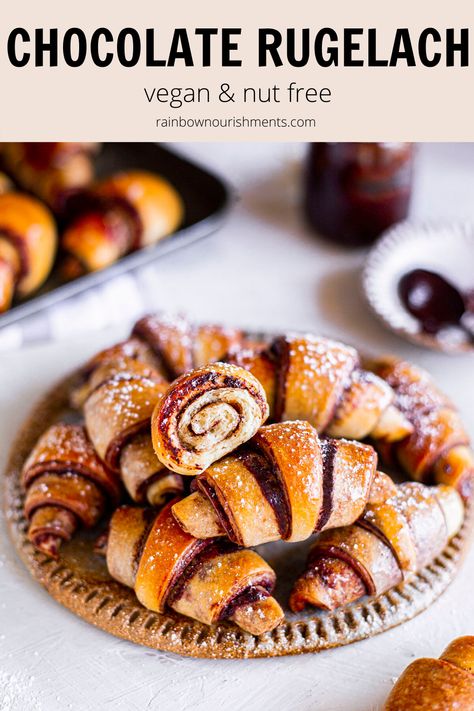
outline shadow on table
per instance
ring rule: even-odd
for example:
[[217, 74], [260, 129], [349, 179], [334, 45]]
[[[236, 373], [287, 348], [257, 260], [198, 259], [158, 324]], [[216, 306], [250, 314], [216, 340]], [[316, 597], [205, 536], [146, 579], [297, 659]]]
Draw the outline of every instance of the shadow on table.
[[363, 350], [380, 349], [381, 339], [389, 341], [391, 349], [397, 350], [400, 344], [397, 339], [387, 332], [371, 313], [367, 304], [362, 290], [360, 269], [352, 267], [333, 271], [323, 276], [317, 284], [317, 297], [319, 307], [325, 319], [334, 324], [334, 328], [340, 333], [344, 341], [360, 346]]
[[342, 247], [320, 236], [308, 223], [304, 214], [303, 193], [302, 161], [288, 155], [274, 170], [270, 171], [264, 176], [249, 181], [240, 191], [241, 204], [242, 208], [256, 218], [285, 232], [301, 242], [311, 245], [327, 255], [335, 255], [344, 254], [346, 250]]

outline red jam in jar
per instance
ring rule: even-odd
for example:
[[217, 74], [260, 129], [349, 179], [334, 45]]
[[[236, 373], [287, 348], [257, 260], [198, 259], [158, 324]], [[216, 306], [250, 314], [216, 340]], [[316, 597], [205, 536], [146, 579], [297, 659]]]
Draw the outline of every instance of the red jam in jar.
[[411, 194], [414, 145], [409, 143], [313, 143], [310, 147], [307, 163], [305, 181], [305, 210], [311, 226], [320, 234], [330, 240], [346, 246], [356, 247], [371, 243], [387, 228], [407, 216]]

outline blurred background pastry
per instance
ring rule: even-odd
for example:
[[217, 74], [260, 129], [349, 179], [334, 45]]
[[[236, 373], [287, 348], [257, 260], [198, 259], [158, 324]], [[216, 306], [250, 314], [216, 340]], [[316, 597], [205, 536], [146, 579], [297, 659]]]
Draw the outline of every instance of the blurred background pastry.
[[182, 221], [184, 212], [183, 203], [178, 193], [166, 179], [145, 171], [130, 171], [117, 174], [99, 183], [90, 191], [85, 199], [85, 205], [89, 201], [90, 206], [80, 211], [66, 229], [62, 237], [62, 246], [67, 255], [64, 261], [63, 273], [69, 278], [78, 276], [83, 273], [105, 268], [130, 251], [144, 247], [151, 246], [177, 229]]
[[0, 312], [8, 310], [15, 295], [20, 299], [30, 295], [40, 287], [49, 274], [55, 258], [57, 245], [57, 235], [56, 226], [52, 215], [45, 205], [29, 195], [16, 192], [7, 192], [0, 196]]
[[89, 186], [94, 176], [93, 157], [99, 149], [99, 144], [87, 142], [39, 143], [18, 142], [0, 144], [0, 159], [4, 167], [12, 177], [19, 187], [36, 195], [49, 205], [52, 210], [62, 213], [65, 209], [68, 199], [77, 192]]

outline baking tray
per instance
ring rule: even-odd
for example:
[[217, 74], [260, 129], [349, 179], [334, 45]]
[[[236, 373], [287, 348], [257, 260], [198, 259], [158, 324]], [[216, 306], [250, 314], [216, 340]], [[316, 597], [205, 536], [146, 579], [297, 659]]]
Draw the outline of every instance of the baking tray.
[[41, 289], [28, 298], [14, 304], [10, 310], [0, 316], [0, 328], [43, 310], [74, 295], [81, 293], [118, 275], [149, 263], [173, 251], [191, 244], [213, 233], [221, 226], [232, 203], [232, 192], [227, 184], [220, 178], [160, 145], [151, 143], [105, 143], [95, 160], [97, 178], [103, 178], [120, 170], [141, 169], [159, 173], [171, 182], [180, 194], [185, 206], [184, 222], [180, 229], [152, 246], [138, 250], [125, 256], [109, 267], [100, 271], [87, 274], [69, 282], [61, 282], [57, 269], [53, 268], [52, 273]]

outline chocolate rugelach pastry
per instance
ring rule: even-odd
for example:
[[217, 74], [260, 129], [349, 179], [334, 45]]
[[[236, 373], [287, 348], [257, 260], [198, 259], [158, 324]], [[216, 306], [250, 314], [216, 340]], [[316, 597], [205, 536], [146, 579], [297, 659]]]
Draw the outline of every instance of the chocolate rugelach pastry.
[[322, 533], [310, 550], [306, 571], [295, 583], [289, 602], [292, 611], [300, 611], [308, 604], [331, 610], [354, 601], [366, 595], [379, 595], [402, 582], [404, 578], [420, 570], [434, 559], [459, 530], [463, 522], [464, 510], [461, 498], [454, 488], [444, 485], [429, 487], [412, 481], [398, 486], [393, 485], [393, 494], [383, 502], [368, 504], [361, 518], [354, 524]]
[[160, 367], [160, 363], [147, 343], [137, 338], [132, 337], [99, 352], [86, 362], [80, 369], [70, 394], [70, 402], [73, 409], [81, 410], [90, 393], [107, 377], [109, 369], [119, 372], [121, 367], [125, 371], [133, 369], [138, 362], [137, 369], [148, 367], [148, 372], [157, 374], [164, 382], [166, 379]]
[[183, 492], [184, 486], [182, 477], [166, 468], [158, 459], [153, 450], [150, 431], [150, 418], [156, 404], [168, 389], [168, 383], [153, 366], [129, 356], [120, 355], [121, 348], [109, 350], [109, 360], [104, 356], [96, 361], [96, 367], [91, 371], [87, 384], [87, 392], [82, 388], [81, 393], [86, 396], [83, 408], [86, 428], [97, 452], [107, 466], [120, 476], [128, 493], [134, 501], [158, 506], [163, 504], [167, 499]]
[[117, 504], [122, 489], [118, 477], [103, 464], [96, 454], [82, 426], [61, 423], [51, 427], [42, 435], [25, 463], [22, 473], [22, 484], [25, 490], [24, 511], [29, 522], [28, 537], [35, 547], [50, 556], [57, 557], [62, 542], [70, 540], [80, 525], [90, 528], [98, 523], [109, 504]]
[[454, 486], [465, 500], [472, 494], [474, 479], [474, 454], [470, 446], [469, 439], [458, 412], [446, 396], [440, 392], [427, 372], [409, 363], [389, 358], [371, 362], [370, 367], [391, 386], [396, 394], [396, 405], [411, 422], [413, 429], [412, 433], [402, 441], [390, 445], [382, 444], [379, 450], [389, 462], [400, 464], [403, 470], [413, 479], [427, 483], [431, 482], [448, 484]]
[[182, 316], [173, 317], [165, 314], [156, 314], [143, 317], [134, 325], [132, 333], [128, 339], [103, 350], [90, 359], [82, 368], [76, 386], [71, 395], [71, 405], [77, 409], [81, 408], [91, 388], [91, 378], [95, 370], [107, 362], [125, 357], [145, 363], [161, 374], [163, 378], [171, 381], [188, 371], [223, 359], [229, 349], [240, 348], [244, 341], [244, 337], [242, 331], [211, 324], [196, 326], [192, 325]]
[[199, 538], [204, 538], [227, 535], [230, 540], [247, 547], [275, 540], [303, 541], [315, 532], [352, 523], [360, 516], [372, 494], [378, 496], [387, 485], [385, 475], [376, 475], [377, 456], [373, 448], [365, 444], [343, 440], [320, 440], [315, 429], [309, 423], [296, 421], [263, 426], [246, 446], [212, 465], [192, 482], [193, 493], [173, 506], [173, 513], [184, 530]]
[[66, 228], [62, 237], [62, 247], [67, 253], [63, 266], [64, 275], [71, 278], [107, 267], [131, 251], [152, 245], [175, 231], [183, 219], [184, 207], [180, 196], [170, 183], [160, 176], [142, 171], [130, 171], [117, 174], [101, 182], [91, 189], [84, 199], [84, 206]]
[[424, 658], [416, 660], [409, 665], [396, 682], [384, 706], [383, 711], [457, 711], [471, 711], [474, 707], [474, 636], [466, 636], [458, 638], [451, 642], [442, 654], [439, 659]]
[[407, 418], [395, 404], [395, 394], [389, 385], [382, 379], [361, 367], [359, 357], [355, 349], [335, 341], [310, 335], [300, 336], [289, 335], [278, 338], [266, 349], [259, 348], [236, 351], [230, 355], [230, 361], [249, 369], [260, 381], [265, 389], [270, 407], [270, 419], [274, 421], [306, 420], [320, 432], [333, 437], [345, 437], [351, 439], [364, 439], [369, 437], [375, 440], [399, 441], [412, 432], [413, 428]]
[[95, 143], [75, 143], [60, 142], [56, 143], [6, 143], [0, 144], [0, 159], [4, 167], [20, 187], [34, 194], [46, 203], [55, 212], [62, 213], [65, 209], [67, 201], [73, 196], [90, 185], [94, 176], [92, 157], [99, 150], [99, 145]]
[[[375, 471], [377, 457], [369, 445], [321, 437], [308, 423], [284, 422], [262, 427], [252, 439], [196, 477], [194, 494], [167, 507], [174, 529], [191, 538], [190, 561], [175, 548], [175, 537], [164, 533], [160, 543], [178, 555], [179, 566], [154, 566], [154, 555], [162, 552], [151, 540], [140, 581], [129, 561], [139, 562], [134, 553], [119, 557], [121, 542], [144, 528], [124, 525], [116, 547], [117, 579], [140, 589], [140, 600], [159, 614], [149, 613], [124, 586], [98, 575], [88, 536], [79, 536], [68, 546], [58, 566], [50, 565], [27, 542], [24, 518], [18, 508], [18, 468], [38, 435], [38, 422], [53, 423], [64, 409], [71, 387], [76, 408], [92, 402], [103, 388], [97, 404], [105, 414], [105, 435], [98, 434], [104, 458], [118, 466], [114, 472], [91, 450], [119, 488], [123, 478], [133, 499], [158, 505], [174, 494], [172, 488], [156, 498], [148, 478], [173, 475], [181, 482], [191, 480], [164, 468], [152, 450], [150, 416], [153, 393], [165, 392], [176, 372], [224, 348], [234, 336], [207, 329], [204, 348], [193, 343], [199, 329], [170, 320], [152, 316], [139, 324], [130, 339], [103, 351], [86, 364], [77, 378], [68, 378], [50, 392], [36, 408], [16, 442], [8, 468], [6, 500], [14, 543], [36, 579], [46, 586], [53, 597], [90, 622], [118, 636], [159, 649], [198, 656], [243, 658], [281, 655], [314, 651], [359, 640], [411, 618], [443, 591], [455, 575], [468, 542], [469, 521], [439, 557], [417, 574], [423, 564], [457, 527], [463, 513], [459, 495], [446, 487], [428, 490], [425, 498], [416, 494], [425, 489], [418, 483], [394, 513], [391, 500], [402, 496], [388, 476]], [[274, 627], [283, 614], [269, 596], [267, 566], [248, 549], [236, 551], [238, 544], [280, 539], [301, 540], [315, 529], [325, 528], [318, 541], [328, 541], [348, 530], [351, 534], [347, 543], [336, 538], [330, 556], [325, 554], [304, 575], [303, 603], [344, 604], [369, 591], [371, 583], [376, 592], [407, 578], [407, 596], [400, 585], [400, 596], [387, 594], [352, 606], [348, 624], [340, 625], [340, 611], [321, 616], [314, 612], [286, 622], [276, 633], [250, 639], [231, 625], [205, 628], [196, 621], [179, 619], [174, 611], [208, 622], [228, 618], [255, 634]], [[84, 502], [76, 496], [80, 483], [69, 484], [70, 473], [96, 486], [96, 481], [68, 457], [60, 458], [66, 489], [54, 501], [57, 456], [48, 455], [39, 463], [37, 500], [32, 504], [30, 537], [52, 553], [80, 522], [81, 502], [94, 517], [98, 508], [94, 495]], [[241, 561], [239, 583], [228, 596], [219, 576], [222, 566], [237, 559]], [[136, 385], [138, 405], [125, 404], [125, 421], [118, 416]], [[307, 429], [303, 446], [294, 446], [300, 436], [292, 437], [292, 428]], [[183, 530], [172, 510], [190, 521], [190, 531]], [[237, 347], [248, 355], [249, 346], [236, 331]], [[284, 578], [292, 555], [289, 547], [289, 561], [281, 560], [281, 574]], [[159, 513], [156, 509], [145, 516], [152, 526]], [[170, 570], [163, 588], [156, 576]], [[460, 451], [449, 439], [447, 454]], [[259, 435], [264, 431], [274, 432], [275, 439]], [[257, 344], [251, 350], [265, 352], [267, 347]], [[443, 505], [433, 506], [444, 490]], [[235, 551], [236, 558], [221, 557]], [[338, 408], [348, 394], [345, 388]], [[366, 533], [361, 550], [361, 531]], [[327, 527], [338, 526], [337, 533]]]
[[200, 541], [186, 533], [179, 527], [171, 513], [172, 502], [158, 512], [149, 509], [122, 507], [116, 510], [111, 519], [106, 547], [107, 568], [114, 579], [134, 589], [138, 599], [146, 608], [161, 613], [168, 607], [179, 613], [210, 625], [225, 620], [231, 620], [247, 632], [257, 635], [275, 628], [283, 620], [283, 611], [271, 594], [275, 584], [275, 573], [256, 552], [239, 548], [226, 540]]
[[[179, 371], [183, 365], [183, 352], [187, 352], [193, 357], [192, 362], [222, 354], [230, 344], [239, 342], [241, 338], [240, 332], [209, 325], [193, 329], [195, 339], [191, 349], [189, 334], [191, 328], [184, 320], [155, 316], [142, 319], [139, 323], [143, 329], [143, 336], [137, 332], [125, 341], [102, 351], [92, 358], [81, 370], [81, 374], [71, 395], [72, 405], [77, 408], [84, 408], [87, 426], [101, 456], [109, 457], [104, 441], [117, 436], [120, 455], [112, 467], [118, 468], [127, 490], [134, 501], [160, 505], [169, 497], [183, 492], [184, 485], [180, 475], [167, 469], [157, 458], [153, 450], [149, 426], [151, 409], [168, 387], [167, 374]], [[160, 344], [154, 334], [156, 329], [161, 335]], [[126, 439], [120, 444], [120, 437]]]
[[132, 332], [132, 338], [137, 338], [148, 345], [158, 360], [162, 371], [170, 381], [193, 369], [199, 368], [213, 362], [224, 360], [224, 356], [231, 350], [240, 349], [244, 343], [244, 336], [241, 330], [212, 324], [194, 325], [181, 316], [169, 316], [165, 314], [156, 314], [143, 317], [135, 325]]
[[14, 296], [25, 298], [38, 289], [50, 273], [56, 253], [57, 243], [57, 235], [55, 223], [48, 209], [33, 197], [16, 192], [7, 192], [0, 196], [0, 312], [6, 311], [11, 305]]
[[151, 421], [151, 431], [154, 450], [160, 461], [171, 470], [186, 475], [194, 475], [204, 471], [213, 463], [249, 440], [268, 417], [269, 411], [264, 389], [257, 379], [246, 370], [235, 365], [216, 362], [184, 374], [174, 381], [155, 407]]
[[[183, 376], [171, 385], [154, 369], [140, 361], [125, 357], [103, 362], [89, 375], [89, 391], [83, 407], [86, 428], [98, 454], [113, 471], [120, 472], [127, 489], [134, 500], [141, 501], [143, 494], [154, 506], [162, 501], [157, 498], [162, 486], [172, 485], [182, 491], [182, 479], [171, 474], [195, 473], [206, 467], [209, 462], [249, 439], [263, 422], [268, 412], [263, 389], [255, 378], [243, 369], [225, 364], [212, 364]], [[150, 435], [150, 419], [153, 413], [151, 432], [156, 456], [151, 446]], [[153, 493], [148, 489], [153, 484]]]

